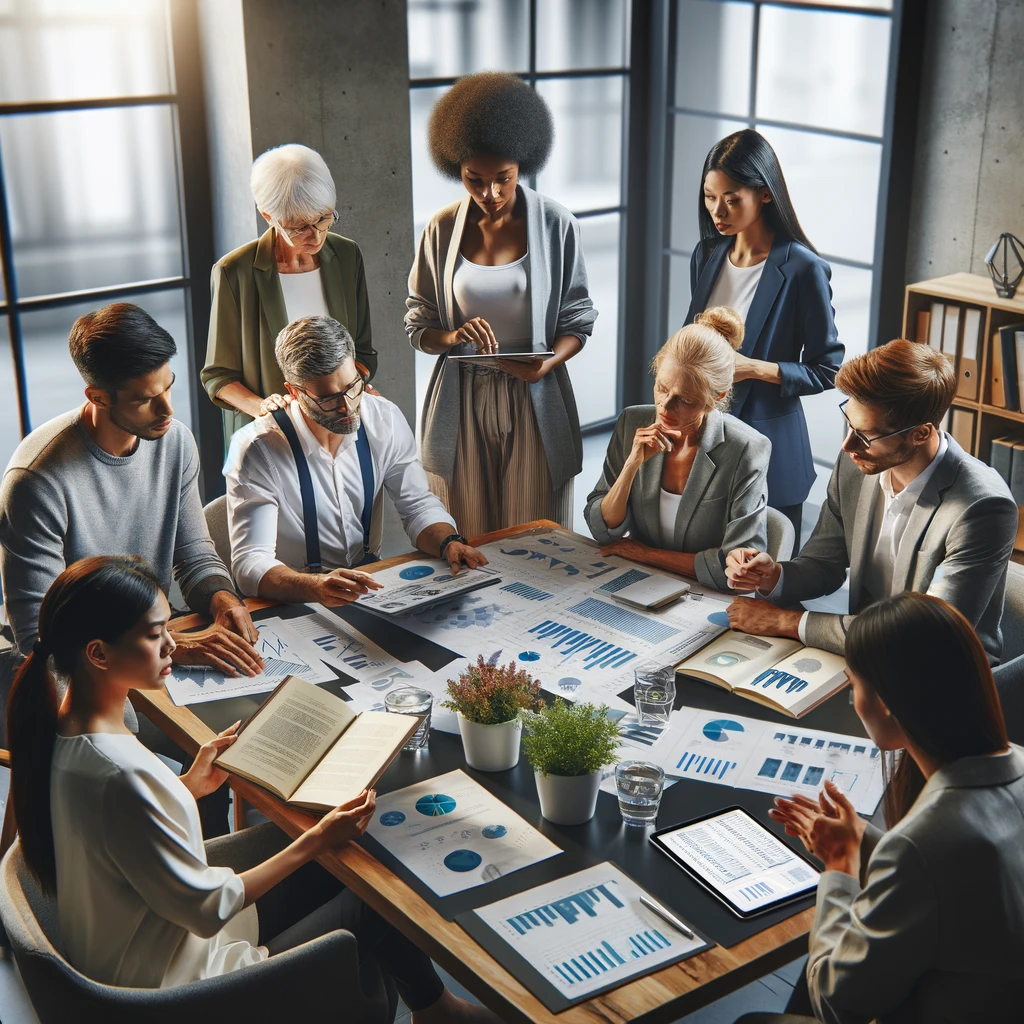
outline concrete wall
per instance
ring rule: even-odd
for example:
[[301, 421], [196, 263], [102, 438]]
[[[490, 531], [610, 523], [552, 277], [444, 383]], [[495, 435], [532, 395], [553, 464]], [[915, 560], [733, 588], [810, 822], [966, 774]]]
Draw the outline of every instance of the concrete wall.
[[1024, 239], [1024, 34], [1024, 2], [1020, 0], [929, 0], [906, 275], [908, 283], [960, 271], [985, 274], [984, 257], [1001, 232], [1008, 231]]

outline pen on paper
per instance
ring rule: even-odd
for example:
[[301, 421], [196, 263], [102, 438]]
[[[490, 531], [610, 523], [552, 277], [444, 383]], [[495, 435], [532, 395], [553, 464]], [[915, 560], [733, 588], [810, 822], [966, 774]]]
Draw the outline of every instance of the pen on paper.
[[696, 939], [694, 932], [659, 903], [652, 898], [645, 894], [640, 894], [640, 902], [664, 921], [690, 939]]

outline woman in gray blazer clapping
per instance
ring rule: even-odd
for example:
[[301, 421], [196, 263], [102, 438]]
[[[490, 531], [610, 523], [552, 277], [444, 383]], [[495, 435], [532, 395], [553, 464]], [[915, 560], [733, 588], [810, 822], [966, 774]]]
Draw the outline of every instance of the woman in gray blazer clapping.
[[[843, 793], [828, 782], [818, 803], [800, 796], [776, 800], [778, 809], [770, 813], [826, 865], [818, 885], [816, 918], [810, 937], [807, 982], [817, 1020], [827, 1022], [1005, 1022], [1022, 1020], [1024, 1000], [1024, 751], [1009, 744], [986, 652], [966, 619], [948, 603], [922, 593], [906, 592], [868, 607], [850, 626], [845, 649], [855, 708], [873, 741], [896, 766], [886, 789], [885, 806], [888, 831], [883, 835], [859, 818]], [[743, 1021], [792, 1020], [757, 1014]]]
[[716, 307], [698, 314], [693, 323], [681, 329], [666, 342], [653, 361], [655, 405], [627, 407], [620, 415], [608, 447], [602, 476], [589, 496], [585, 515], [594, 538], [605, 546], [601, 551], [695, 577], [702, 583], [725, 591], [728, 586], [719, 551], [730, 550], [734, 538], [766, 538], [766, 479], [772, 444], [763, 435], [721, 409], [729, 405], [736, 352], [743, 340], [743, 324], [737, 312], [727, 307]]

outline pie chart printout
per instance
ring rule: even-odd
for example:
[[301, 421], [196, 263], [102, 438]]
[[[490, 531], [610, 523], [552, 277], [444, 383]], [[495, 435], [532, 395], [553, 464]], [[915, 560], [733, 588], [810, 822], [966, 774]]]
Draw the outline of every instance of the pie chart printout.
[[735, 721], [726, 719], [717, 719], [708, 722], [703, 727], [703, 735], [707, 738], [715, 742], [724, 742], [729, 739], [728, 732], [743, 732], [744, 728], [741, 724]]
[[503, 837], [507, 834], [506, 826], [499, 824], [485, 826], [482, 830], [483, 837], [489, 839], [499, 839]]
[[404, 822], [406, 817], [404, 813], [400, 811], [390, 811], [383, 813], [380, 817], [380, 823], [385, 826], [391, 827], [396, 826]]
[[477, 852], [467, 849], [460, 849], [448, 854], [444, 859], [444, 864], [449, 870], [457, 872], [467, 872], [476, 869], [482, 862], [482, 857]]
[[399, 574], [400, 578], [411, 581], [421, 579], [432, 575], [434, 571], [432, 567], [424, 565], [415, 565], [401, 570]]
[[418, 799], [415, 806], [417, 811], [422, 815], [436, 817], [448, 814], [455, 810], [457, 805], [455, 798], [442, 794], [427, 794]]

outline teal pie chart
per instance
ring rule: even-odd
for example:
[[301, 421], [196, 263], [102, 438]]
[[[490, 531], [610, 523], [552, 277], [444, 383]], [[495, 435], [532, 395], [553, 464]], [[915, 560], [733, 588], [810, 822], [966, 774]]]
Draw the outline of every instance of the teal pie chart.
[[405, 821], [405, 814], [400, 811], [386, 811], [380, 817], [380, 823], [385, 826], [389, 827], [393, 827], [398, 825]]
[[702, 732], [705, 737], [715, 742], [724, 742], [729, 739], [728, 732], [743, 732], [744, 728], [741, 724], [735, 721], [726, 719], [718, 719], [707, 722], [703, 727]]
[[454, 811], [457, 805], [455, 798], [442, 794], [427, 794], [418, 799], [415, 805], [416, 811], [425, 816], [444, 816]]
[[432, 575], [435, 571], [432, 567], [424, 565], [416, 565], [407, 568], [400, 571], [399, 576], [404, 580], [418, 580]]
[[707, 617], [708, 622], [714, 625], [729, 627], [730, 624], [727, 612], [723, 611], [716, 611], [709, 614]]
[[443, 862], [448, 869], [454, 872], [467, 872], [476, 869], [482, 862], [482, 857], [474, 851], [470, 850], [456, 850], [446, 856]]

